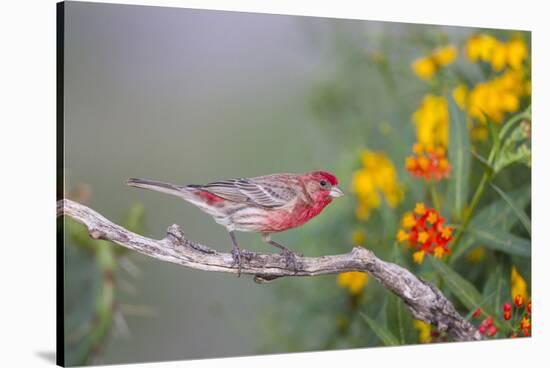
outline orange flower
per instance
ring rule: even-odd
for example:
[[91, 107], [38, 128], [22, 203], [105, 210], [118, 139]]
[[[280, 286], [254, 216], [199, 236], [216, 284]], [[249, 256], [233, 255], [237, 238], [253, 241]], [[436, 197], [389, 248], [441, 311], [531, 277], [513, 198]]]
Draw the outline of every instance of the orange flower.
[[520, 327], [525, 337], [526, 336], [530, 336], [531, 324], [530, 320], [527, 316], [523, 316], [520, 323]]
[[427, 181], [432, 180], [440, 181], [443, 178], [448, 178], [450, 173], [451, 167], [446, 156], [446, 151], [441, 145], [434, 148], [428, 147], [422, 147], [418, 144], [414, 144], [413, 149], [414, 155], [407, 157], [405, 164], [406, 168], [413, 176], [423, 178]]
[[[414, 212], [407, 212], [400, 223], [407, 229], [400, 229], [397, 234], [397, 240], [402, 243], [408, 243], [410, 247], [416, 250], [413, 254], [413, 259], [415, 263], [421, 264], [426, 253], [432, 255], [437, 258], [441, 258], [445, 255], [450, 253], [448, 246], [452, 238], [452, 228], [448, 226], [444, 226], [445, 219], [433, 208], [428, 208], [422, 203], [417, 203]], [[410, 226], [404, 226], [406, 222]]]
[[524, 299], [523, 295], [519, 294], [517, 294], [514, 299], [514, 303], [518, 309], [519, 308], [522, 306], [523, 306], [524, 302], [525, 299]]

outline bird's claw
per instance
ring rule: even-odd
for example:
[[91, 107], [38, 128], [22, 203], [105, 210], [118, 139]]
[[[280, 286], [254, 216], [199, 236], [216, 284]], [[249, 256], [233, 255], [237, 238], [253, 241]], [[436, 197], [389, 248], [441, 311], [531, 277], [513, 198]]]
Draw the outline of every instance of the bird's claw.
[[238, 266], [238, 270], [237, 277], [240, 277], [241, 273], [242, 266], [241, 253], [240, 249], [234, 247], [231, 251], [231, 254], [233, 258], [234, 264], [235, 262]]
[[292, 267], [293, 272], [296, 273], [298, 269], [297, 266], [298, 263], [296, 258], [304, 256], [300, 253], [296, 253], [287, 249], [284, 249], [281, 254], [283, 257], [285, 261], [285, 266], [288, 267]]

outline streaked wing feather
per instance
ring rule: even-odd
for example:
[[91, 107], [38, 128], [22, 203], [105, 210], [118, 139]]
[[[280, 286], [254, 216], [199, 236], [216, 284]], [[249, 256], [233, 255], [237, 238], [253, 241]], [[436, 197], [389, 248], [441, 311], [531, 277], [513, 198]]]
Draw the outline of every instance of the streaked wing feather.
[[282, 207], [286, 205], [296, 197], [298, 194], [283, 182], [278, 183], [271, 178], [263, 181], [264, 177], [257, 177], [259, 178], [226, 180], [210, 183], [201, 187], [203, 189], [231, 201], [240, 202], [251, 202], [261, 207], [272, 208]]

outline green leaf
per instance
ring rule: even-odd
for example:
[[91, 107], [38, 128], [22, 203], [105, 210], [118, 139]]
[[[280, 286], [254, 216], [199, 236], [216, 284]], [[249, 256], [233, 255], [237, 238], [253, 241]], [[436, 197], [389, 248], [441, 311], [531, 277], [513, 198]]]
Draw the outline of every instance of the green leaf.
[[[503, 231], [507, 231], [518, 221], [512, 209], [504, 199], [499, 199], [481, 208], [473, 218], [471, 223], [481, 228], [497, 228]], [[463, 238], [460, 243], [454, 246], [450, 259], [450, 263], [452, 264], [462, 257], [473, 245], [482, 245], [476, 243], [477, 239], [470, 234], [466, 234]], [[513, 191], [508, 194], [509, 199], [514, 202], [517, 208], [524, 208], [531, 199], [531, 192], [530, 185], [526, 185]]]
[[460, 301], [467, 309], [471, 310], [477, 308], [481, 305], [482, 299], [481, 295], [477, 289], [469, 282], [447, 265], [434, 257], [428, 257], [428, 258], [432, 266], [435, 270], [444, 280], [449, 289]]
[[493, 249], [501, 251], [512, 255], [516, 255], [526, 257], [531, 257], [531, 244], [530, 240], [524, 239], [505, 231], [502, 231], [498, 229], [483, 227], [483, 228], [471, 226], [467, 231], [467, 232], [475, 237], [478, 244], [481, 244]]
[[483, 165], [484, 169], [490, 172], [493, 172], [494, 170], [494, 169], [488, 160], [473, 150], [471, 150], [471, 154]]
[[531, 139], [529, 130], [529, 127], [524, 124], [516, 124], [510, 134], [505, 138], [503, 143], [498, 152], [498, 154], [494, 162], [495, 172], [498, 172], [510, 165], [517, 163], [522, 163], [529, 167], [531, 166], [531, 158], [532, 154], [531, 149]]
[[468, 196], [468, 187], [471, 155], [469, 138], [465, 116], [464, 112], [460, 111], [453, 98], [450, 95], [447, 99], [449, 111], [449, 160], [452, 168], [448, 196], [449, 202], [451, 206], [453, 216], [459, 218], [466, 203]]
[[[485, 226], [501, 228], [503, 230], [508, 230], [515, 224], [517, 220], [512, 209], [504, 199], [499, 199], [486, 206], [479, 210], [478, 214], [473, 217], [471, 223], [481, 226]], [[525, 185], [507, 194], [509, 199], [513, 201], [518, 208], [523, 208], [528, 204], [531, 198], [531, 189], [530, 185]]]
[[390, 331], [390, 330], [375, 320], [370, 318], [367, 314], [360, 312], [361, 316], [371, 329], [376, 335], [382, 343], [387, 346], [394, 346], [399, 345], [399, 341]]
[[492, 187], [502, 198], [509, 206], [520, 221], [526, 230], [531, 237], [531, 222], [529, 218], [521, 208], [517, 206], [514, 202], [506, 193], [493, 183], [489, 183]]
[[493, 300], [491, 304], [484, 306], [493, 312], [493, 314], [498, 314], [502, 306], [502, 302], [507, 294], [507, 287], [508, 283], [505, 277], [503, 271], [503, 265], [499, 262], [496, 264], [494, 269], [491, 273], [484, 286], [483, 293], [483, 297], [488, 298], [489, 296], [493, 296]]
[[388, 301], [386, 309], [386, 323], [391, 333], [398, 338], [400, 344], [402, 345], [414, 340], [413, 320], [410, 314], [407, 310], [402, 300], [395, 295], [390, 293], [388, 296]]

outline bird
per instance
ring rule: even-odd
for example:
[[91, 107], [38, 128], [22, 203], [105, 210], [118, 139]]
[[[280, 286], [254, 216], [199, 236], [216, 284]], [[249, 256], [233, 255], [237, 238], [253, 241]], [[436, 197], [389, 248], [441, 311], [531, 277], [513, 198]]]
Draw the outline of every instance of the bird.
[[312, 171], [300, 174], [292, 173], [280, 173], [254, 177], [214, 181], [206, 184], [179, 185], [155, 180], [131, 178], [126, 181], [129, 186], [151, 190], [174, 195], [194, 205], [214, 218], [215, 222], [225, 227], [229, 234], [232, 244], [231, 254], [238, 267], [238, 277], [241, 273], [241, 251], [235, 235], [235, 231], [260, 233], [263, 241], [280, 249], [287, 265], [292, 263], [296, 271], [296, 254], [288, 248], [271, 239], [271, 235], [301, 226], [321, 213], [326, 206], [334, 199], [345, 195], [339, 187], [337, 177], [328, 171]]

